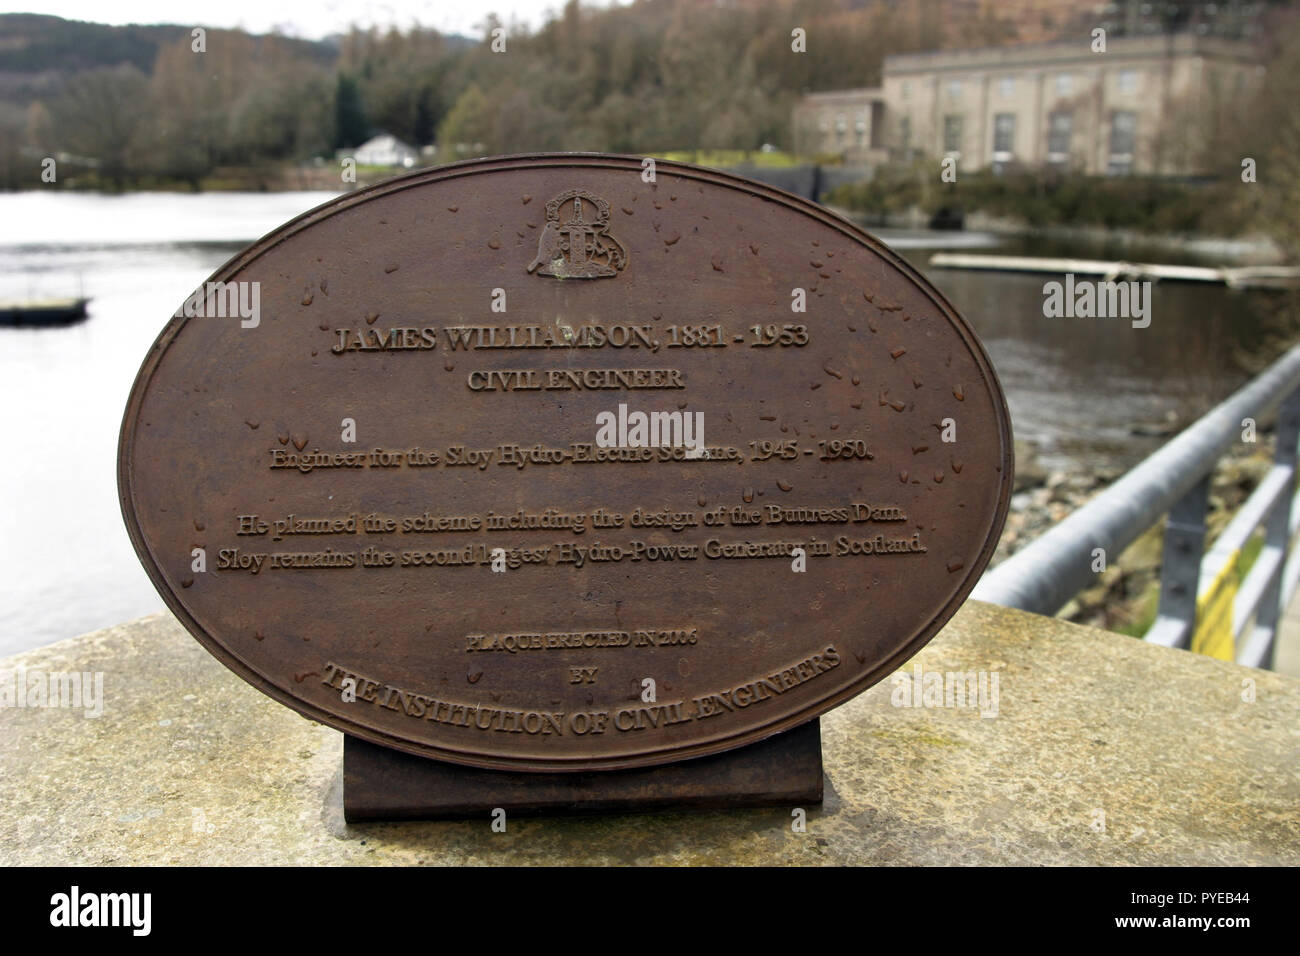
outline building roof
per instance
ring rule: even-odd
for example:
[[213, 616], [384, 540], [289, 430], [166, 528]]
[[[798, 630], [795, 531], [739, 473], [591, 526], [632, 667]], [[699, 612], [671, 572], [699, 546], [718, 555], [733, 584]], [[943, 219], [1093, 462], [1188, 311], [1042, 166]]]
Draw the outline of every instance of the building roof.
[[359, 146], [356, 150], [388, 150], [393, 149], [415, 151], [413, 147], [399, 140], [391, 134], [383, 133], [371, 138]]
[[867, 98], [883, 98], [883, 89], [878, 87], [823, 91], [805, 94], [802, 98], [807, 103], [832, 103], [844, 100], [851, 100], [855, 101]]
[[887, 55], [882, 64], [882, 75], [887, 77], [915, 73], [1042, 66], [1053, 67], [1069, 63], [1096, 62], [1103, 57], [1125, 57], [1160, 58], [1172, 56], [1201, 56], [1254, 62], [1258, 60], [1258, 46], [1252, 41], [1183, 33], [1142, 36], [1117, 36], [1107, 38], [1105, 55], [1093, 52], [1090, 37], [1082, 36], [1076, 41], [974, 48]]

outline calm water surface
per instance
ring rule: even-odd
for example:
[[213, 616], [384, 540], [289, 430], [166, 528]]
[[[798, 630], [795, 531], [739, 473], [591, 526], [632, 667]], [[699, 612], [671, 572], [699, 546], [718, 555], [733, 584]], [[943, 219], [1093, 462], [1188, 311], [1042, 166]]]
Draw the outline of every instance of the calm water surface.
[[[89, 320], [73, 327], [43, 330], [0, 328], [0, 384], [7, 408], [8, 464], [0, 472], [0, 656], [121, 622], [164, 608], [133, 552], [122, 522], [116, 488], [116, 447], [125, 401], [141, 362], [170, 315], [190, 292], [242, 246], [333, 195], [312, 193], [99, 196], [37, 192], [0, 195], [0, 300], [84, 294], [92, 298]], [[1043, 276], [934, 270], [929, 276], [981, 334], [1006, 391], [1017, 435], [1039, 444], [1049, 466], [1129, 468], [1161, 442], [1131, 435], [1134, 424], [1192, 420], [1248, 379], [1244, 358], [1264, 351], [1255, 299], [1217, 287], [1169, 284], [1156, 286], [1152, 326], [1139, 330], [1120, 320], [1042, 318]], [[951, 236], [878, 230], [879, 235], [924, 270], [934, 247]], [[996, 252], [1095, 255], [1103, 249], [1051, 248], [976, 234], [960, 236], [959, 242]]]

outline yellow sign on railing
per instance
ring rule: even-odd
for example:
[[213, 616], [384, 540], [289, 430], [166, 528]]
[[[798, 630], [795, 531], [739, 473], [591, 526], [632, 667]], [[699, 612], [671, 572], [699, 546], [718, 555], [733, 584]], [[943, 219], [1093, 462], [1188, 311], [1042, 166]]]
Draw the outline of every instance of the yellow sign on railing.
[[1235, 661], [1235, 651], [1233, 629], [1233, 610], [1240, 581], [1237, 566], [1240, 551], [1238, 548], [1225, 563], [1212, 584], [1197, 601], [1196, 625], [1191, 642], [1191, 651], [1227, 661]]

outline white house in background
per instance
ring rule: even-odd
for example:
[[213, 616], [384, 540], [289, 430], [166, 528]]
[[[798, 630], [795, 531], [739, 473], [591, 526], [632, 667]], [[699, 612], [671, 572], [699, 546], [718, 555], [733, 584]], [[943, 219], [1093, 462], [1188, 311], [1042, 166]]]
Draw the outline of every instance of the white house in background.
[[411, 168], [415, 165], [419, 156], [418, 151], [389, 134], [381, 134], [372, 138], [355, 149], [352, 154], [358, 165], [401, 167]]

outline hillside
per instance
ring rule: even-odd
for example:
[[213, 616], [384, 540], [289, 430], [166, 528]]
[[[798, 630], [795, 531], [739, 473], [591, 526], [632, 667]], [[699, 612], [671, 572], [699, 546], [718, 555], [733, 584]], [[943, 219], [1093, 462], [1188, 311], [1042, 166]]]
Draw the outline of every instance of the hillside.
[[[151, 73], [160, 49], [165, 45], [189, 38], [192, 27], [179, 25], [135, 25], [119, 26], [71, 20], [40, 14], [0, 14], [0, 101], [10, 106], [25, 107], [31, 102], [61, 95], [71, 77], [91, 70], [128, 65], [147, 75]], [[323, 66], [334, 64], [338, 54], [337, 44], [289, 39], [281, 39], [295, 55], [309, 59]]]

